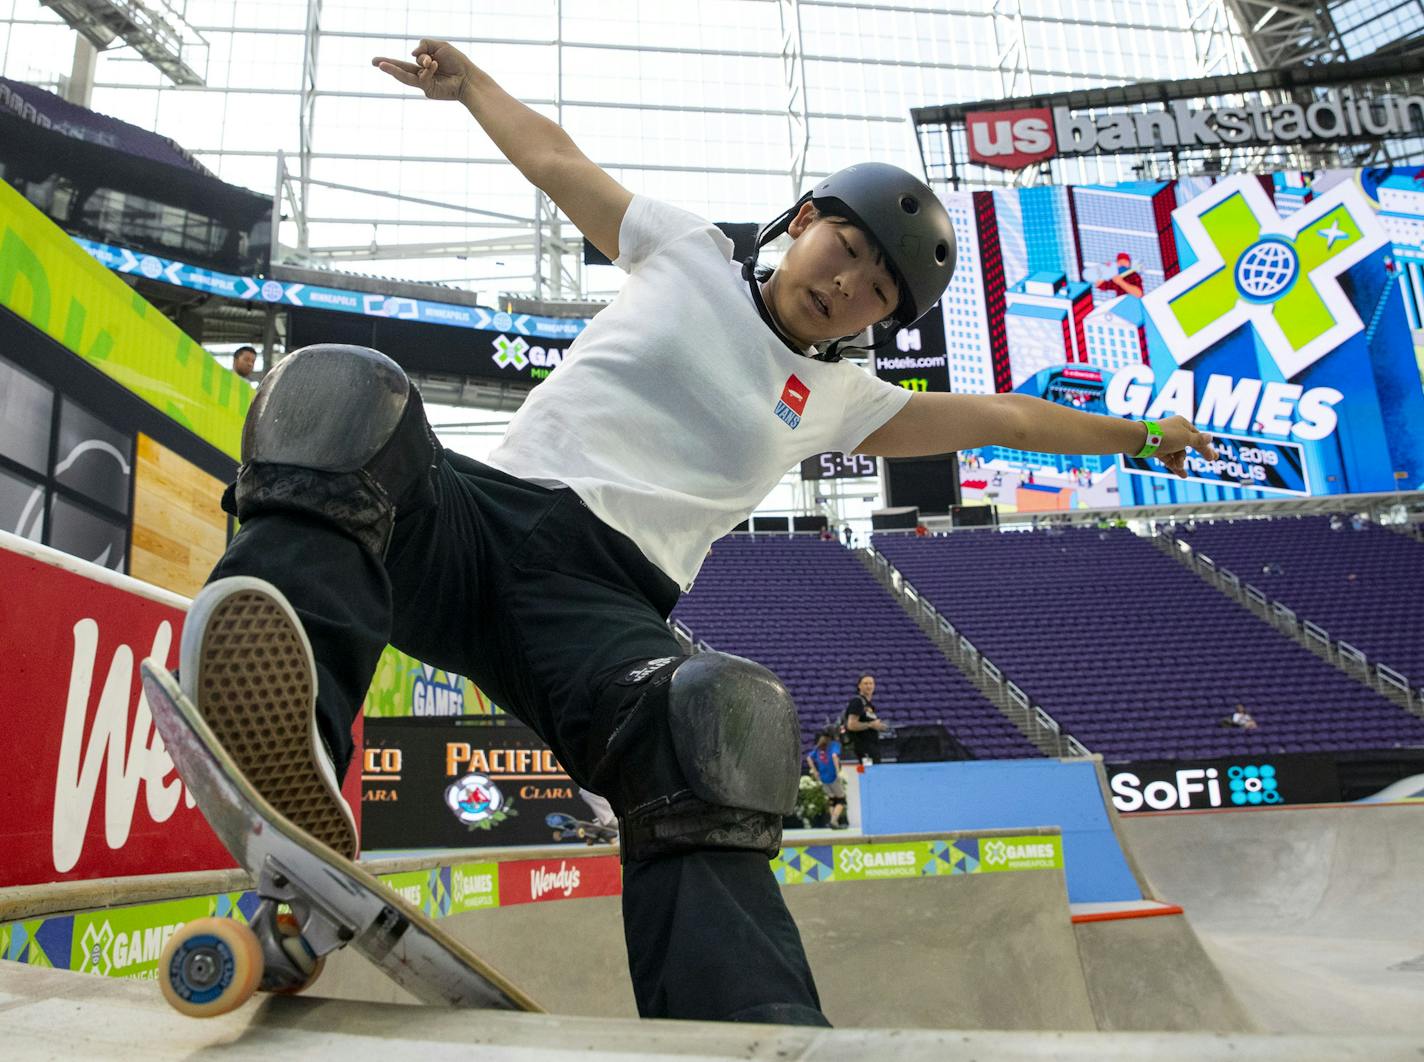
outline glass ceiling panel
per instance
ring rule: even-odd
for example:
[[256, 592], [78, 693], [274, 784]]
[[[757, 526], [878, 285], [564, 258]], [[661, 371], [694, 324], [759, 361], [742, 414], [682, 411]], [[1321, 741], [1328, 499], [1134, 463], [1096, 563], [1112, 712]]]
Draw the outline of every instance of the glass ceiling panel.
[[[535, 194], [459, 105], [430, 103], [370, 67], [373, 54], [407, 55], [421, 35], [452, 39], [514, 94], [549, 116], [557, 116], [583, 149], [633, 190], [677, 202], [716, 220], [766, 220], [792, 199], [780, 7], [774, 0], [612, 0], [326, 0], [321, 4], [310, 174], [316, 180], [529, 218]], [[1002, 93], [988, 0], [948, 2], [801, 0], [809, 124], [806, 182], [841, 166], [871, 157], [919, 170], [919, 158], [907, 114], [912, 106], [996, 97]], [[307, 3], [303, 0], [188, 0], [187, 16], [210, 43], [208, 84], [199, 90], [177, 90], [126, 48], [100, 54], [93, 107], [174, 138], [225, 179], [270, 194], [279, 148], [296, 174]], [[1199, 74], [1180, 0], [1022, 0], [1033, 92]], [[425, 204], [313, 185], [308, 191], [311, 248], [393, 247], [530, 236], [530, 227]], [[75, 35], [36, 0], [0, 0], [0, 74], [56, 89], [70, 72]], [[488, 278], [466, 284], [484, 297], [532, 289], [533, 260], [526, 251], [454, 254], [438, 258], [340, 259], [339, 267], [413, 279]], [[584, 275], [590, 292], [612, 291], [621, 273], [592, 267]], [[295, 245], [295, 226], [286, 224], [281, 241]]]

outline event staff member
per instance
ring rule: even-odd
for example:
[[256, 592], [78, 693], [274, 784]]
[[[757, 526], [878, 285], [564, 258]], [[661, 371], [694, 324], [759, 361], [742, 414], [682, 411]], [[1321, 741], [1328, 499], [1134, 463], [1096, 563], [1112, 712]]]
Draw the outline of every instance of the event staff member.
[[860, 761], [879, 762], [879, 735], [889, 729], [887, 724], [879, 718], [872, 700], [876, 684], [874, 677], [869, 674], [862, 674], [858, 680], [856, 693], [847, 705], [844, 724], [851, 745]]

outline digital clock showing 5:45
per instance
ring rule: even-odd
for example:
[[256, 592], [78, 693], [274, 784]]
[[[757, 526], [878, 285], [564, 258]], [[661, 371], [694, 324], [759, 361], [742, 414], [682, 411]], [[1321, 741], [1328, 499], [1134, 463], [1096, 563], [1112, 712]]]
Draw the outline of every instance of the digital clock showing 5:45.
[[837, 452], [825, 452], [803, 460], [801, 464], [801, 476], [803, 480], [813, 480], [875, 477], [878, 473], [878, 466], [876, 457], [860, 454], [847, 455]]

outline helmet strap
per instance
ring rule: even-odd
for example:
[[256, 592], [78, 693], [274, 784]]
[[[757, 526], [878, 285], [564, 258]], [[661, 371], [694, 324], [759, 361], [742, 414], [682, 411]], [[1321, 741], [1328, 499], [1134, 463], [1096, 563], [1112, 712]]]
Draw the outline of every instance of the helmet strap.
[[[812, 200], [811, 193], [807, 192], [793, 206], [768, 223], [759, 231], [755, 248], [742, 265], [742, 276], [749, 284], [754, 304], [760, 316], [787, 348], [797, 355], [827, 362], [841, 361], [841, 351], [846, 343], [856, 336], [843, 337], [834, 341], [823, 351], [810, 355], [786, 334], [765, 303], [756, 273], [760, 251], [763, 247], [787, 232], [790, 224], [805, 203]], [[850, 347], [845, 349], [861, 350], [870, 348]]]

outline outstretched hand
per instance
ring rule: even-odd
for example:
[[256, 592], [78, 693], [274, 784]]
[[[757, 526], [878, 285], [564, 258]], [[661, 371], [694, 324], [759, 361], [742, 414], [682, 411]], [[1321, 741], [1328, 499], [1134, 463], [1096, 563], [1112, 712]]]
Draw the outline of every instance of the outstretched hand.
[[1159, 422], [1162, 433], [1162, 441], [1155, 456], [1168, 470], [1183, 478], [1187, 476], [1186, 461], [1187, 455], [1186, 451], [1190, 448], [1206, 459], [1216, 461], [1217, 454], [1209, 435], [1198, 430], [1193, 423], [1181, 416], [1174, 416]]
[[420, 89], [429, 99], [452, 100], [460, 99], [476, 68], [470, 59], [448, 42], [426, 39], [422, 39], [412, 53], [415, 63], [384, 57], [373, 57], [372, 64], [404, 85]]

